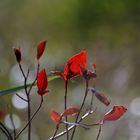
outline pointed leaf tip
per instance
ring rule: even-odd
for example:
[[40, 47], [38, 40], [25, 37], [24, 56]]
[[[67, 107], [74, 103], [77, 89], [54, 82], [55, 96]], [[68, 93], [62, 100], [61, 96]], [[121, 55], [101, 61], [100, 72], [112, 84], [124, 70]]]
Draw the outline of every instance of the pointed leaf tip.
[[45, 44], [46, 46], [47, 41], [44, 41], [40, 42], [37, 46], [37, 60], [39, 60], [41, 56], [42, 56], [45, 49]]

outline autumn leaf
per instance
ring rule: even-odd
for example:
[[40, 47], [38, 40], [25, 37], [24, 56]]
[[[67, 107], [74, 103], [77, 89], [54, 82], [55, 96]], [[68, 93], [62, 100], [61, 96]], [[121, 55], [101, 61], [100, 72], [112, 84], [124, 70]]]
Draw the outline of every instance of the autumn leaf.
[[100, 92], [97, 91], [94, 93], [97, 99], [101, 102], [107, 106], [109, 105], [111, 101], [105, 96], [106, 95]]
[[38, 94], [41, 95], [41, 96], [46, 94], [47, 93], [47, 89], [46, 91], [48, 84], [47, 75], [45, 69], [42, 70], [38, 73], [37, 80]]
[[82, 73], [81, 72], [80, 66], [84, 68], [86, 67], [86, 50], [84, 50], [79, 53], [73, 56], [68, 60], [66, 65], [64, 69], [64, 80], [66, 81], [71, 78], [73, 78], [73, 77], [78, 75]]
[[52, 111], [50, 116], [53, 121], [59, 124], [60, 123], [62, 118], [56, 111]]
[[128, 110], [123, 106], [114, 106], [113, 109], [112, 109], [105, 114], [101, 122], [102, 124], [106, 121], [113, 121], [118, 120], [121, 116], [122, 118], [123, 114]]
[[68, 108], [63, 112], [61, 116], [63, 117], [75, 115], [75, 114], [79, 113], [80, 109], [76, 107], [70, 107]]
[[37, 46], [37, 60], [39, 60], [41, 56], [42, 56], [45, 49], [46, 41], [44, 41], [40, 42]]

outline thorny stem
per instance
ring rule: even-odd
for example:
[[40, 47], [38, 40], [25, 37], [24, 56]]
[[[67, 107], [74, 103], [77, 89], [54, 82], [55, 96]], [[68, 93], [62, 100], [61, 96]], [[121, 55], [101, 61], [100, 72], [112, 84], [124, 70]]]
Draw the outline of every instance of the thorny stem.
[[[76, 124], [77, 122], [83, 107], [85, 103], [88, 91], [88, 80], [86, 80], [86, 86], [84, 98], [80, 108], [79, 114], [78, 112], [75, 122]], [[76, 127], [75, 125], [71, 136], [71, 140], [73, 139], [76, 129]]]
[[101, 123], [99, 126], [98, 136], [97, 134], [96, 140], [98, 140], [101, 132]]
[[[66, 80], [65, 83], [65, 89], [64, 102], [65, 100], [64, 106], [64, 110], [68, 109], [67, 108], [67, 90], [68, 84], [68, 80]], [[68, 124], [65, 124], [67, 132], [67, 140], [69, 140], [68, 128]], [[68, 121], [67, 115], [65, 118], [66, 122]]]
[[31, 117], [29, 121], [27, 123], [17, 135], [16, 138], [17, 139], [20, 135], [28, 126], [33, 119], [39, 111], [42, 105], [43, 101], [43, 96], [41, 96], [41, 100], [40, 104], [38, 108]]
[[[78, 123], [79, 123], [87, 117], [92, 114], [96, 111], [96, 109], [94, 110], [90, 110], [83, 115], [77, 122]], [[56, 139], [66, 134], [67, 132], [67, 130], [65, 130], [63, 131], [58, 134], [53, 138], [53, 137], [48, 138], [47, 140], [51, 140], [53, 139], [51, 138]], [[76, 125], [70, 125], [72, 126], [68, 127], [68, 131], [72, 130], [75, 126]]]

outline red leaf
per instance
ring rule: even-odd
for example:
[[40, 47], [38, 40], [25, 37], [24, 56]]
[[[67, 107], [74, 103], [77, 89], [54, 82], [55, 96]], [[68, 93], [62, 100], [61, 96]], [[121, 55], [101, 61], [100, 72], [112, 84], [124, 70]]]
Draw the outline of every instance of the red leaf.
[[103, 120], [102, 118], [102, 123], [104, 123], [106, 121], [112, 121], [117, 120], [128, 110], [123, 106], [114, 106], [113, 109], [112, 109], [104, 115]]
[[61, 116], [63, 117], [70, 116], [77, 114], [80, 110], [79, 108], [74, 107], [70, 107], [68, 108], [63, 112]]
[[57, 123], [60, 123], [62, 118], [56, 111], [52, 111], [50, 117], [51, 115], [51, 119]]
[[45, 49], [46, 41], [44, 41], [40, 42], [37, 46], [37, 59], [39, 60], [43, 53]]
[[39, 95], [43, 95], [46, 94], [47, 90], [46, 92], [46, 89], [48, 85], [47, 75], [45, 69], [42, 70], [38, 73], [37, 80], [38, 93]]
[[6, 114], [2, 111], [0, 111], [0, 119], [3, 119], [5, 115]]
[[104, 95], [106, 94], [101, 93], [96, 91], [95, 94], [96, 98], [101, 102], [107, 106], [109, 105], [111, 101]]
[[84, 68], [86, 67], [86, 50], [84, 50], [79, 53], [73, 56], [68, 60], [66, 65], [64, 69], [64, 80], [67, 80], [71, 78], [80, 74], [81, 74], [81, 71], [80, 66]]

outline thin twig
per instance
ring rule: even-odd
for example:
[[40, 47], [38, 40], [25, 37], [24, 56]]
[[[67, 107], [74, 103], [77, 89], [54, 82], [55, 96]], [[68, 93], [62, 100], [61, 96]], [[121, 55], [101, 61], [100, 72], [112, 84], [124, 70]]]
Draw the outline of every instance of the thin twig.
[[13, 118], [13, 114], [11, 112], [10, 114], [10, 119], [13, 127], [14, 139], [15, 139], [16, 134], [16, 130]]
[[[68, 81], [66, 79], [65, 84], [65, 89], [64, 102], [64, 112], [67, 108], [67, 91], [68, 85]], [[65, 124], [67, 132], [67, 140], [69, 140], [68, 126], [68, 124]], [[67, 115], [65, 118], [66, 122], [68, 121]]]
[[37, 71], [35, 79], [32, 83], [29, 89], [28, 93], [30, 94], [31, 91], [36, 82], [39, 71], [40, 66], [38, 62], [37, 69]]
[[[77, 122], [83, 107], [85, 103], [88, 91], [88, 80], [86, 80], [86, 86], [84, 98], [80, 108], [79, 114], [78, 112], [75, 122], [76, 124]], [[76, 129], [76, 127], [75, 125], [71, 136], [71, 140], [73, 139]]]
[[10, 140], [13, 140], [13, 138], [9, 131], [8, 130], [2, 122], [0, 122], [1, 129], [2, 127], [3, 129], [7, 135], [8, 135]]
[[28, 100], [22, 97], [17, 93], [16, 94], [17, 96], [23, 100], [23, 101], [28, 102]]
[[99, 126], [98, 136], [97, 134], [96, 140], [98, 140], [101, 132], [101, 123]]
[[78, 126], [85, 129], [90, 129], [90, 127], [84, 124], [79, 123], [69, 122], [63, 121], [62, 123], [70, 125], [73, 125]]
[[[84, 114], [77, 122], [78, 123], [79, 123], [87, 117], [95, 112], [97, 110], [90, 110]], [[47, 140], [51, 140], [53, 139], [51, 138], [56, 139], [66, 134], [67, 132], [67, 130], [65, 130], [63, 131], [58, 134], [53, 138], [53, 137], [48, 138]], [[71, 125], [73, 126], [68, 127], [68, 131], [72, 130], [75, 126], [76, 125]]]
[[17, 135], [16, 138], [17, 139], [23, 131], [27, 128], [29, 124], [33, 119], [39, 111], [42, 105], [43, 101], [43, 96], [41, 96], [41, 100], [40, 104], [38, 108], [34, 113], [30, 119], [27, 123]]
[[4, 129], [4, 128], [0, 126], [0, 130], [4, 133], [7, 138], [9, 139], [9, 135], [7, 133]]
[[56, 127], [54, 134], [52, 138], [52, 140], [53, 140], [56, 135], [59, 128], [59, 124], [57, 124]]

